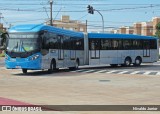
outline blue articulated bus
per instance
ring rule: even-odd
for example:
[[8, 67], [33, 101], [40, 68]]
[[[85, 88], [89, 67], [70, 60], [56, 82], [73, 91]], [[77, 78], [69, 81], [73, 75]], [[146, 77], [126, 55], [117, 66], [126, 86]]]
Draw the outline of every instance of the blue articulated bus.
[[156, 62], [158, 59], [158, 39], [154, 37], [146, 36], [135, 35], [117, 34], [93, 33], [83, 33], [66, 30], [50, 26], [39, 24], [41, 25], [30, 24], [28, 25], [19, 25], [12, 27], [9, 31], [9, 38], [7, 39], [6, 54], [5, 64], [7, 69], [22, 69], [23, 73], [27, 73], [27, 70], [41, 70], [48, 69], [49, 72], [52, 72], [59, 68], [67, 67], [70, 69], [76, 69], [80, 65], [104, 65], [109, 64], [112, 66], [119, 66], [117, 65], [125, 66], [129, 66], [132, 64], [138, 66], [143, 62]]

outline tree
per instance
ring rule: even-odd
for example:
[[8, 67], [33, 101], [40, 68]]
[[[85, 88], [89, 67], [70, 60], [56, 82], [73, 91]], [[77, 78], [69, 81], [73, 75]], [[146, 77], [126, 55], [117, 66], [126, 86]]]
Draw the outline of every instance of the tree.
[[156, 26], [156, 31], [155, 36], [159, 38], [160, 38], [160, 21]]
[[6, 40], [8, 36], [8, 33], [1, 31], [0, 32], [0, 49], [4, 50], [6, 46]]

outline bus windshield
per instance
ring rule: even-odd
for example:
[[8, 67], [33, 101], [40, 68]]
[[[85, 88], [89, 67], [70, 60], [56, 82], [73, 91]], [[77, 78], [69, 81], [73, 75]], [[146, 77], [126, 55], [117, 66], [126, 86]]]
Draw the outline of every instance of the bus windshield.
[[29, 52], [39, 49], [40, 45], [39, 47], [40, 42], [39, 44], [38, 34], [9, 34], [9, 38], [7, 44], [7, 51], [10, 52]]

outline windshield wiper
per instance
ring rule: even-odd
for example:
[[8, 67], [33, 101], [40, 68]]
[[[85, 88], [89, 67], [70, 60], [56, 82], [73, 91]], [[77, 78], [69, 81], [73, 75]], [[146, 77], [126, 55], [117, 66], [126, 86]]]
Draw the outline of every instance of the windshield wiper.
[[[24, 49], [23, 50], [23, 51], [27, 52], [24, 47], [23, 45], [23, 41], [21, 41], [20, 45], [20, 49]], [[22, 51], [22, 50], [21, 50], [21, 51]]]

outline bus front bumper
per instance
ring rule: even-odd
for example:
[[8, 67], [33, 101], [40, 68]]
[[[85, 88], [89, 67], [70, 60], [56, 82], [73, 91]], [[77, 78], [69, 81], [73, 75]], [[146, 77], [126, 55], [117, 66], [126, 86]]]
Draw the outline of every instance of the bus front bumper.
[[10, 58], [9, 60], [5, 59], [5, 65], [7, 69], [25, 69], [36, 70], [40, 70], [41, 68], [41, 62], [40, 58], [33, 60], [31, 60], [27, 58]]

